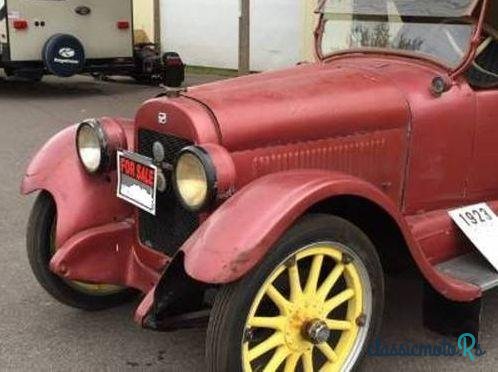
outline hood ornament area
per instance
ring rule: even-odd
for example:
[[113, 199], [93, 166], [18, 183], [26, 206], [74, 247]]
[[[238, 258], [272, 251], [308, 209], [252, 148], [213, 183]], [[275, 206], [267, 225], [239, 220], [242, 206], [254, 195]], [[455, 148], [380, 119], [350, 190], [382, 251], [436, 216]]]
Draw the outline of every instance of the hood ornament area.
[[156, 97], [163, 97], [165, 96], [169, 98], [175, 98], [180, 97], [181, 93], [185, 93], [189, 90], [188, 89], [187, 87], [178, 87], [172, 88], [174, 87], [169, 87], [161, 83], [160, 87], [165, 91], [160, 94]]

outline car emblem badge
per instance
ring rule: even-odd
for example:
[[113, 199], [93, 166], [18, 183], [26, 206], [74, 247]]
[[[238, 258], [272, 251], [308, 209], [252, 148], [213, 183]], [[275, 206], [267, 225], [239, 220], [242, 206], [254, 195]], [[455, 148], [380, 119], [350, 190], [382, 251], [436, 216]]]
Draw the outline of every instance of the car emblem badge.
[[162, 125], [163, 125], [167, 124], [168, 120], [168, 116], [167, 113], [161, 112], [158, 115], [158, 123]]
[[72, 58], [74, 57], [76, 53], [74, 49], [67, 47], [63, 48], [61, 48], [58, 52], [59, 55], [64, 58]]

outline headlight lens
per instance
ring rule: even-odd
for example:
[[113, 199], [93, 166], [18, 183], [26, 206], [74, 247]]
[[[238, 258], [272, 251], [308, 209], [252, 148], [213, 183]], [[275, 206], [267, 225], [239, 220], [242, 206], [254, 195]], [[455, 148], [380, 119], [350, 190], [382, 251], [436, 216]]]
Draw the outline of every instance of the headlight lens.
[[82, 164], [89, 173], [96, 173], [101, 169], [104, 162], [105, 150], [105, 139], [101, 126], [95, 121], [81, 123], [77, 131], [76, 144], [79, 157]]
[[208, 205], [215, 193], [215, 172], [207, 154], [198, 148], [192, 147], [184, 150], [178, 159], [175, 169], [175, 187], [176, 191], [184, 205], [189, 209], [193, 211], [199, 211]]

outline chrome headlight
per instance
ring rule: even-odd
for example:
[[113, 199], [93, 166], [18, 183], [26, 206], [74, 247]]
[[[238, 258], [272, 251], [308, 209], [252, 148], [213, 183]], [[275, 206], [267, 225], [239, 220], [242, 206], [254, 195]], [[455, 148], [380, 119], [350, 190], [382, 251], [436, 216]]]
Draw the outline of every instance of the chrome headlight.
[[107, 146], [107, 142], [105, 134], [100, 124], [97, 120], [89, 120], [80, 124], [76, 133], [76, 147], [79, 158], [85, 169], [92, 174], [101, 171], [108, 160]]
[[199, 211], [209, 206], [213, 201], [216, 195], [216, 173], [215, 168], [208, 153], [201, 148], [192, 146], [182, 150], [176, 164], [174, 171], [174, 188], [181, 201], [186, 208], [192, 211]]

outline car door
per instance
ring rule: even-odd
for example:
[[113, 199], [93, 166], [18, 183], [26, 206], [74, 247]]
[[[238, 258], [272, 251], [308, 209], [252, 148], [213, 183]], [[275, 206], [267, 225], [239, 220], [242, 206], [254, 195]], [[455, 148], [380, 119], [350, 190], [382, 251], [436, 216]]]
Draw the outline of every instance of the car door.
[[472, 66], [467, 76], [476, 93], [476, 130], [474, 140], [472, 165], [469, 176], [468, 185], [468, 201], [498, 200], [498, 80], [498, 2], [494, 1], [489, 6], [486, 26], [487, 36], [493, 37], [491, 43], [480, 54], [476, 59], [476, 65], [492, 73], [488, 74], [480, 72], [476, 66]]
[[476, 92], [476, 128], [473, 147], [473, 155], [468, 184], [468, 197], [469, 201], [477, 201], [494, 200], [498, 199], [498, 87]]

